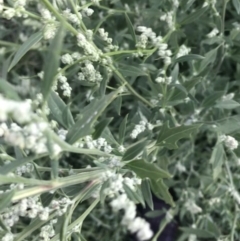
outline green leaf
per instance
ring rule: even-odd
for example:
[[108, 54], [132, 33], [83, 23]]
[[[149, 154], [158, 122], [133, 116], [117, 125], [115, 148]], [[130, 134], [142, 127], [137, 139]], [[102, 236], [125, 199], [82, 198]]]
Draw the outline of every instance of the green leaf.
[[101, 135], [105, 128], [109, 125], [113, 118], [107, 118], [103, 120], [98, 123], [95, 127], [95, 131], [92, 136], [93, 136], [93, 139], [98, 139]]
[[203, 60], [204, 58], [203, 56], [195, 54], [190, 54], [188, 55], [182, 56], [176, 59], [175, 62], [175, 63], [188, 61], [197, 60]]
[[161, 129], [160, 133], [158, 136], [157, 141], [157, 145], [164, 146], [168, 148], [169, 149], [176, 149], [178, 148], [177, 144], [178, 140], [185, 138], [187, 138], [193, 133], [197, 131], [201, 126], [201, 124], [197, 124], [186, 126], [180, 126], [172, 128], [169, 128], [168, 123], [165, 123]]
[[134, 160], [126, 164], [126, 167], [137, 174], [140, 178], [144, 179], [145, 178], [155, 179], [157, 180], [160, 178], [171, 178], [171, 175], [167, 172], [158, 167], [156, 164], [147, 162], [141, 159], [137, 160]]
[[177, 101], [181, 101], [187, 96], [190, 91], [195, 85], [199, 83], [200, 79], [201, 78], [193, 78], [192, 80], [184, 82], [181, 86], [182, 87], [180, 91], [180, 88], [174, 88], [171, 95], [170, 94], [169, 98], [170, 105], [173, 101], [173, 103]]
[[1, 78], [0, 79], [0, 90], [3, 94], [4, 93], [5, 96], [11, 99], [17, 100], [21, 100], [20, 99], [17, 92], [16, 91], [13, 85], [12, 85], [8, 82], [5, 80]]
[[132, 160], [138, 156], [143, 150], [147, 143], [144, 139], [143, 141], [137, 143], [128, 148], [125, 152], [122, 158], [122, 161], [127, 161]]
[[63, 220], [60, 231], [60, 241], [64, 241], [68, 240], [67, 237], [68, 234], [67, 233], [68, 229], [67, 231], [68, 227], [69, 219], [70, 218], [68, 214], [70, 212], [66, 212], [63, 218]]
[[19, 167], [25, 164], [33, 161], [37, 159], [39, 159], [45, 156], [47, 156], [47, 154], [42, 154], [42, 155], [30, 157], [25, 157], [15, 160], [17, 161], [12, 161], [11, 163], [4, 165], [0, 167], [0, 174], [2, 174], [3, 175], [13, 171], [18, 167]]
[[131, 21], [126, 12], [125, 11], [125, 16], [128, 28], [132, 37], [133, 40], [136, 44], [137, 40], [136, 42], [136, 37], [134, 29]]
[[62, 48], [62, 44], [64, 36], [64, 30], [62, 26], [62, 24], [58, 31], [50, 45], [48, 49], [48, 54], [45, 60], [44, 65], [44, 69], [43, 67], [44, 73], [42, 85], [42, 93], [45, 101], [46, 100], [47, 100], [51, 91], [52, 86], [55, 80], [58, 70], [60, 59], [60, 55]]
[[180, 23], [180, 25], [183, 25], [188, 24], [197, 20], [199, 20], [200, 17], [207, 11], [208, 7], [207, 5], [206, 7], [198, 9], [192, 13], [186, 16]]
[[216, 108], [227, 109], [234, 109], [240, 107], [240, 104], [237, 102], [233, 100], [223, 100], [219, 102], [215, 105]]
[[129, 199], [131, 200], [135, 203], [142, 203], [144, 206], [144, 202], [143, 199], [140, 195], [139, 196], [137, 192], [132, 190], [127, 184], [123, 183], [123, 187]]
[[238, 14], [240, 14], [240, 1], [238, 0], [233, 0], [233, 4]]
[[162, 210], [153, 210], [155, 211], [150, 211], [145, 214], [144, 216], [148, 218], [154, 218], [162, 216], [164, 213], [164, 211]]
[[174, 207], [175, 205], [175, 204], [170, 193], [169, 194], [168, 188], [164, 183], [162, 179], [158, 179], [158, 180], [151, 179], [151, 187], [154, 194], [159, 198], [163, 200], [168, 204], [169, 204]]
[[89, 105], [85, 107], [76, 123], [69, 129], [67, 136], [67, 141], [71, 144], [75, 143], [76, 141], [85, 136], [90, 134], [92, 130], [94, 124], [97, 119], [105, 109], [116, 97], [118, 93], [119, 92], [113, 92], [109, 94], [100, 98], [101, 99], [94, 99]]
[[0, 212], [2, 211], [11, 204], [11, 201], [14, 195], [14, 190], [12, 191], [6, 192], [0, 195]]
[[117, 112], [120, 117], [121, 113], [122, 101], [122, 97], [120, 96], [117, 98], [116, 99], [114, 102], [114, 105], [117, 107], [115, 107]]
[[105, 189], [109, 187], [110, 182], [109, 178], [108, 180], [104, 181], [101, 187], [100, 192], [100, 201], [103, 206], [106, 197], [105, 190]]
[[62, 114], [63, 116], [63, 121], [65, 125], [69, 128], [75, 123], [71, 112], [70, 109], [69, 105], [66, 105], [65, 109]]
[[143, 196], [144, 199], [152, 211], [154, 208], [153, 203], [151, 190], [150, 185], [150, 183], [149, 179], [144, 179], [143, 181], [142, 179], [141, 188]]
[[143, 76], [147, 76], [147, 73], [144, 71], [143, 71], [141, 67], [130, 65], [123, 64], [119, 65], [118, 71], [122, 73], [121, 74], [125, 77], [134, 77]]
[[59, 168], [59, 161], [55, 159], [54, 159], [49, 162], [51, 162], [51, 166], [52, 172], [51, 171], [52, 175], [52, 179], [57, 179], [58, 178]]
[[211, 106], [215, 105], [216, 101], [224, 95], [224, 92], [222, 91], [217, 91], [212, 93], [204, 99], [202, 103], [202, 107], [206, 108], [213, 107]]
[[0, 229], [1, 227], [4, 231], [9, 232], [9, 227], [7, 227], [3, 221], [2, 217], [0, 215]]
[[105, 67], [103, 70], [103, 78], [100, 84], [99, 91], [99, 93], [101, 97], [105, 95], [107, 84], [109, 80], [109, 75]]
[[207, 231], [208, 231], [213, 234], [214, 234], [214, 235], [217, 239], [221, 234], [221, 232], [218, 227], [214, 222], [210, 220], [206, 220], [206, 225]]
[[55, 94], [57, 93], [53, 91], [52, 90], [48, 99], [48, 104], [50, 111], [51, 114], [54, 120], [55, 120], [60, 124], [66, 129], [68, 129], [68, 126], [74, 124], [74, 121], [71, 113], [67, 106], [59, 96], [59, 95]]
[[[35, 219], [28, 225], [23, 229], [21, 233], [19, 233], [16, 235], [16, 239], [14, 240], [21, 241], [25, 239], [29, 236], [36, 230], [40, 228], [42, 226], [47, 222], [49, 221], [47, 220], [42, 221], [38, 218]], [[56, 213], [54, 213], [49, 216], [49, 220], [53, 219], [56, 215]]]
[[107, 126], [103, 131], [101, 135], [102, 137], [106, 139], [107, 143], [115, 145], [119, 145], [119, 144], [115, 139], [110, 130]]
[[229, 134], [235, 132], [239, 132], [240, 130], [240, 115], [237, 115], [229, 117], [216, 121], [217, 126], [216, 130], [220, 132], [221, 133], [225, 134]]
[[23, 44], [18, 50], [15, 55], [8, 69], [9, 72], [19, 61], [33, 46], [41, 40], [43, 36], [42, 31], [34, 34], [26, 41]]
[[210, 51], [205, 54], [205, 58], [202, 61], [200, 66], [200, 70], [199, 71], [201, 72], [210, 64], [214, 63], [216, 59], [217, 55], [217, 53], [219, 46], [214, 49]]
[[216, 180], [220, 174], [221, 172], [224, 159], [225, 152], [224, 149], [223, 145], [220, 143], [221, 144], [217, 144], [214, 148], [211, 156], [210, 163], [212, 164], [213, 170], [213, 179]]
[[172, 78], [172, 81], [175, 82], [178, 80], [179, 71], [179, 67], [178, 63], [176, 64], [175, 65], [175, 66], [171, 74]]
[[121, 123], [119, 129], [119, 143], [122, 144], [123, 144], [123, 143], [125, 136], [126, 127], [128, 116], [127, 114]]
[[186, 233], [190, 235], [190, 234], [194, 234], [199, 238], [204, 238], [208, 239], [211, 238], [215, 238], [215, 235], [212, 233], [206, 230], [192, 228], [188, 228], [180, 227], [180, 231], [181, 230]]

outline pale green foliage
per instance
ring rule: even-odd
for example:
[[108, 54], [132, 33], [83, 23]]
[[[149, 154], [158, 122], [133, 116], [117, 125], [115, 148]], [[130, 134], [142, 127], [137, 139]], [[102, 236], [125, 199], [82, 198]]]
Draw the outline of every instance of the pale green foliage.
[[[240, 202], [239, 186], [240, 154], [238, 144], [240, 129], [240, 73], [239, 56], [240, 25], [239, 20], [240, 0], [147, 0], [115, 0], [38, 0], [27, 1], [23, 0], [0, 1], [0, 37], [0, 61], [2, 68], [0, 74], [0, 235], [2, 241], [59, 240], [110, 240], [117, 241], [128, 240], [128, 233], [135, 233], [139, 239], [156, 241], [162, 230], [173, 219], [178, 220], [179, 232], [178, 241], [211, 240], [240, 240], [239, 206]], [[154, 237], [148, 223], [141, 217], [137, 217], [136, 204], [154, 208], [151, 192], [169, 204], [169, 209]], [[158, 210], [153, 210], [145, 217], [155, 217], [161, 214]]]

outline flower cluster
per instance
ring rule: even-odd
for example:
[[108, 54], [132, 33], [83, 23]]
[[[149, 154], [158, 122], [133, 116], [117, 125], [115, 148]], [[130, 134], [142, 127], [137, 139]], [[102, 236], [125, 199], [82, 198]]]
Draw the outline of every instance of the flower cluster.
[[217, 36], [217, 35], [219, 32], [220, 31], [216, 28], [214, 28], [211, 32], [207, 34], [207, 35], [208, 38], [212, 38], [216, 36]]
[[[108, 170], [103, 174], [102, 179], [103, 182], [109, 180], [110, 182], [109, 187], [104, 190], [104, 193], [108, 196], [112, 198], [115, 196], [117, 196], [121, 193], [124, 193], [124, 184], [128, 186], [131, 190], [135, 191], [137, 187], [137, 186], [141, 184], [141, 179], [140, 179], [136, 177], [131, 178], [127, 177], [123, 177], [123, 175], [119, 173], [117, 173], [113, 170]], [[111, 159], [110, 163], [110, 167], [112, 167], [111, 163], [112, 161]], [[117, 167], [119, 167], [120, 163], [117, 163]], [[116, 164], [116, 160], [114, 160], [115, 163], [113, 164]]]
[[4, 98], [1, 94], [0, 96], [0, 103], [1, 107], [0, 112], [0, 121], [5, 121], [9, 118], [7, 117], [11, 117], [16, 121], [20, 123], [24, 123], [30, 121], [32, 116], [31, 107], [31, 100], [19, 101], [15, 101]]
[[81, 81], [87, 81], [95, 83], [101, 82], [102, 81], [102, 77], [99, 71], [97, 71], [91, 61], [85, 61], [83, 67], [81, 67], [81, 72], [78, 73], [78, 79]]
[[110, 204], [113, 210], [116, 212], [120, 210], [124, 210], [124, 215], [122, 221], [122, 225], [126, 226], [128, 230], [132, 233], [136, 233], [137, 238], [142, 241], [150, 239], [153, 235], [153, 233], [150, 227], [149, 223], [148, 223], [143, 219], [139, 217], [136, 217], [136, 206], [134, 202], [130, 201], [125, 193], [124, 193], [120, 195], [116, 198], [117, 199], [112, 200]]
[[55, 21], [56, 19], [51, 13], [51, 12], [40, 4], [38, 4], [38, 10], [40, 13], [42, 17], [43, 27], [44, 25], [43, 33], [44, 39], [48, 40], [53, 39], [57, 31], [58, 25], [59, 24]]
[[106, 52], [110, 51], [111, 50], [118, 50], [118, 46], [114, 45], [112, 45], [112, 40], [113, 42], [112, 38], [109, 38], [108, 36], [108, 32], [106, 32], [103, 28], [99, 28], [98, 31], [100, 36], [102, 40], [108, 44], [107, 47], [104, 48]]
[[224, 141], [225, 146], [231, 150], [237, 149], [239, 144], [238, 145], [238, 141], [233, 137], [228, 135], [226, 136], [227, 135], [223, 135], [219, 137], [220, 141]]
[[172, 83], [172, 77], [171, 76], [167, 77], [162, 77], [160, 76], [158, 77], [154, 80], [158, 83], [163, 83], [168, 85]]
[[77, 42], [78, 46], [82, 48], [84, 50], [84, 54], [87, 56], [90, 56], [93, 61], [99, 61], [100, 57], [100, 56], [102, 53], [102, 51], [101, 51], [94, 46], [85, 36], [84, 34], [80, 33], [78, 33], [77, 38]]
[[[175, 28], [174, 23], [175, 25], [174, 20], [174, 12], [172, 11], [165, 13], [160, 17], [160, 20], [165, 21], [166, 21], [166, 22], [168, 25], [170, 29], [174, 29]], [[178, 5], [177, 3], [174, 4]]]
[[141, 49], [145, 49], [147, 46], [148, 41], [150, 40], [150, 44], [151, 43], [155, 46], [160, 44], [162, 42], [162, 38], [161, 36], [157, 36], [156, 33], [151, 29], [153, 28], [148, 28], [144, 26], [138, 26], [137, 29], [137, 31], [141, 33], [140, 38], [139, 36], [139, 40], [135, 46]]
[[165, 65], [167, 65], [171, 64], [171, 61], [172, 51], [167, 49], [168, 48], [168, 44], [166, 43], [162, 43], [158, 45], [158, 54], [162, 59], [163, 57]]
[[63, 12], [63, 16], [73, 24], [77, 25], [78, 26], [79, 26], [81, 22], [80, 22], [82, 18], [81, 12], [80, 14], [78, 11], [78, 15], [71, 13], [71, 10], [69, 9], [65, 9]]
[[188, 200], [187, 201], [184, 206], [185, 206], [185, 207], [189, 212], [193, 214], [197, 214], [202, 212], [202, 208], [197, 205], [194, 201], [195, 200], [190, 199]]
[[[23, 128], [16, 124], [17, 123], [12, 123], [8, 129], [8, 126], [4, 123], [3, 122], [0, 126], [0, 137], [2, 137], [5, 141], [7, 143], [13, 146], [17, 146], [23, 149], [25, 149], [34, 153], [40, 154], [49, 152], [48, 151], [47, 144], [47, 139], [44, 133], [48, 128], [48, 124], [45, 122], [32, 122], [32, 123], [25, 125]], [[61, 148], [57, 144], [53, 143], [52, 145], [53, 155], [57, 155], [61, 152]]]
[[25, 10], [26, 4], [27, 6], [27, 1], [25, 0], [16, 0], [12, 3], [14, 4], [10, 7], [5, 8], [4, 12], [3, 10], [4, 8], [3, 1], [0, 1], [0, 13], [2, 13], [2, 17], [8, 19], [6, 20], [10, 20], [14, 17], [21, 17], [26, 18], [28, 17], [28, 13]]
[[58, 223], [57, 222], [57, 219], [54, 219], [50, 221], [49, 224], [46, 225], [42, 227], [39, 235], [41, 241], [48, 241], [55, 235], [54, 224]]
[[191, 50], [191, 48], [189, 48], [185, 45], [181, 45], [178, 52], [176, 56], [178, 58], [182, 56], [184, 56], [189, 54]]
[[[68, 206], [72, 204], [72, 202], [69, 198], [65, 198], [65, 197], [59, 200], [53, 200], [48, 207], [43, 207], [42, 202], [41, 204], [40, 196], [33, 196], [35, 197], [30, 197], [22, 199], [10, 207], [4, 210], [4, 211], [0, 216], [7, 227], [12, 227], [18, 222], [20, 217], [23, 217], [33, 219], [37, 217], [41, 220], [44, 221], [48, 220], [50, 214], [56, 211], [56, 215], [61, 216], [67, 211]], [[14, 187], [12, 184], [11, 188], [14, 189], [19, 188], [19, 186]], [[25, 187], [21, 186], [21, 190]]]
[[110, 153], [112, 152], [112, 148], [107, 142], [104, 138], [101, 137], [95, 140], [92, 139], [92, 136], [87, 136], [84, 138], [85, 144], [89, 149], [93, 149], [95, 148], [100, 150], [103, 149], [105, 153]]
[[150, 131], [151, 130], [155, 127], [150, 123], [149, 124], [146, 120], [142, 120], [138, 123], [140, 124], [135, 125], [134, 129], [133, 130], [130, 135], [130, 136], [132, 139], [136, 139], [138, 135], [146, 130], [147, 127]]

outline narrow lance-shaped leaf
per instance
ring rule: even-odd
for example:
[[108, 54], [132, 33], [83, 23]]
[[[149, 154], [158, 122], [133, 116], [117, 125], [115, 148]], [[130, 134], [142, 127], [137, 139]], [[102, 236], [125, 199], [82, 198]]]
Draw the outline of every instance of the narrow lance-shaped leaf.
[[224, 134], [229, 134], [235, 132], [239, 132], [240, 130], [240, 115], [236, 115], [234, 116], [228, 117], [217, 121], [213, 124], [217, 124], [217, 126], [216, 130]]
[[68, 128], [69, 128], [75, 123], [71, 112], [70, 107], [69, 105], [66, 105], [64, 110], [62, 114], [63, 118], [63, 121]]
[[13, 171], [18, 167], [30, 162], [35, 161], [33, 160], [39, 159], [45, 156], [47, 156], [47, 154], [42, 154], [42, 155], [30, 157], [25, 157], [15, 160], [17, 161], [12, 161], [11, 163], [4, 165], [0, 167], [0, 174], [6, 174]]
[[98, 123], [95, 127], [95, 131], [92, 136], [93, 136], [93, 139], [95, 139], [99, 138], [104, 130], [109, 124], [112, 120], [114, 118], [107, 118]]
[[219, 143], [218, 145], [217, 143], [213, 150], [210, 161], [211, 165], [212, 163], [213, 171], [213, 178], [215, 181], [221, 172], [224, 159], [225, 151], [224, 153], [224, 148], [222, 144], [223, 143]]
[[180, 227], [180, 230], [184, 231], [182, 232], [189, 234], [187, 235], [193, 234], [197, 236], [199, 238], [203, 238], [207, 239], [208, 237], [208, 239], [215, 238], [215, 234], [210, 232], [209, 231], [195, 228], [188, 228]]
[[17, 92], [16, 91], [13, 85], [12, 85], [8, 82], [5, 80], [1, 78], [0, 79], [0, 91], [4, 93], [6, 97], [16, 100], [20, 100], [20, 99]]
[[141, 184], [141, 188], [143, 196], [144, 199], [152, 211], [154, 208], [153, 203], [151, 190], [150, 188], [149, 179], [143, 179]]
[[133, 40], [136, 44], [136, 37], [134, 29], [131, 21], [126, 12], [125, 15], [125, 16], [129, 30], [131, 34]]
[[201, 126], [201, 124], [197, 124], [186, 126], [180, 126], [172, 128], [169, 128], [168, 123], [166, 123], [162, 128], [159, 135], [157, 139], [157, 145], [164, 146], [168, 148], [169, 149], [176, 149], [178, 148], [177, 144], [178, 140], [189, 137], [192, 133], [196, 132]]
[[199, 70], [200, 72], [204, 70], [208, 65], [214, 63], [216, 59], [217, 55], [218, 47], [219, 49], [220, 45], [214, 49], [209, 51], [209, 52], [206, 53], [205, 57], [202, 61], [200, 66], [200, 70]]
[[156, 179], [156, 180], [160, 178], [171, 178], [171, 175], [167, 172], [160, 168], [155, 164], [147, 162], [141, 159], [137, 160], [135, 160], [128, 163], [126, 165], [127, 168], [135, 172], [139, 177], [143, 179], [145, 178]]
[[144, 207], [144, 202], [143, 198], [139, 195], [138, 194], [136, 191], [131, 189], [127, 184], [123, 183], [123, 187], [129, 199], [135, 202], [136, 203], [141, 203]]
[[97, 119], [105, 109], [116, 97], [118, 93], [119, 92], [113, 92], [109, 94], [100, 98], [101, 99], [95, 99], [87, 106], [84, 109], [76, 123], [69, 129], [67, 136], [67, 141], [71, 144], [75, 143], [76, 141], [85, 136], [90, 134], [92, 130], [94, 124]]
[[238, 0], [233, 0], [233, 4], [238, 14], [240, 14], [240, 1]]
[[147, 143], [144, 139], [144, 141], [139, 142], [135, 144], [126, 150], [126, 151], [123, 156], [122, 160], [125, 161], [132, 160], [138, 156], [144, 149], [144, 147], [145, 147]]
[[234, 109], [240, 107], [240, 104], [237, 102], [233, 100], [221, 100], [223, 101], [219, 101], [215, 106], [216, 108], [227, 109]]
[[55, 36], [52, 42], [49, 47], [47, 57], [45, 58], [44, 69], [44, 73], [42, 85], [42, 93], [45, 101], [48, 98], [51, 91], [51, 89], [56, 77], [59, 64], [60, 55], [62, 48], [62, 44], [64, 36], [64, 30], [62, 26], [61, 26]]
[[66, 241], [67, 239], [67, 230], [69, 222], [69, 218], [70, 218], [68, 214], [70, 212], [66, 212], [63, 218], [63, 221], [61, 226], [60, 235], [60, 241]]
[[14, 194], [14, 191], [9, 191], [11, 192], [7, 192], [0, 195], [0, 212], [5, 209], [8, 205], [10, 205], [12, 198]]
[[197, 20], [199, 20], [200, 17], [207, 11], [208, 7], [207, 5], [206, 7], [202, 8], [199, 9], [185, 17], [180, 23], [182, 25], [188, 24]]
[[125, 135], [126, 127], [128, 116], [127, 114], [121, 123], [119, 129], [119, 143], [122, 144], [124, 140]]
[[50, 111], [51, 114], [54, 119], [55, 120], [65, 128], [67, 129], [69, 125], [73, 125], [74, 123], [74, 121], [71, 113], [67, 106], [59, 96], [53, 91], [51, 91], [51, 92], [48, 99], [48, 104]]
[[175, 63], [188, 61], [197, 60], [203, 60], [204, 58], [203, 56], [195, 54], [190, 54], [188, 55], [182, 56], [176, 59], [175, 62]]
[[23, 44], [18, 50], [15, 55], [8, 69], [9, 72], [19, 61], [32, 47], [42, 39], [43, 35], [43, 33], [42, 32], [38, 32], [34, 34], [27, 40], [23, 43]]
[[168, 188], [164, 183], [162, 179], [155, 180], [151, 179], [151, 187], [154, 194], [159, 198], [163, 200], [167, 203], [171, 205], [171, 206], [175, 206], [174, 202], [170, 193], [169, 194]]

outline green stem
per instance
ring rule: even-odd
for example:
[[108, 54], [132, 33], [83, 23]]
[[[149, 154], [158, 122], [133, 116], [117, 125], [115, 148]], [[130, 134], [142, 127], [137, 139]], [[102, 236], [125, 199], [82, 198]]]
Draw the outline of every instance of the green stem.
[[[136, 50], [124, 50], [116, 51], [105, 53], [104, 52], [103, 56], [112, 56], [122, 54], [131, 54], [138, 53], [138, 52], [137, 48]], [[140, 51], [144, 54], [147, 54], [152, 53], [152, 50], [142, 50]]]
[[130, 11], [125, 10], [113, 9], [103, 6], [99, 5], [96, 5], [97, 7], [102, 9], [107, 10], [114, 13], [125, 13], [134, 14], [135, 16], [135, 13]]
[[[80, 217], [70, 224], [67, 228], [67, 234], [69, 231], [70, 233], [72, 229], [77, 226], [81, 226], [84, 220], [95, 207], [99, 202], [100, 200], [101, 199], [97, 198]], [[55, 235], [51, 240], [52, 241], [57, 241], [59, 238], [59, 234]]]
[[[222, 13], [221, 26], [221, 32], [222, 38], [224, 38], [225, 26], [225, 20], [226, 12], [227, 4], [229, 0], [223, 0], [224, 2]], [[217, 74], [222, 64], [225, 57], [224, 48], [224, 41], [221, 45], [221, 51], [220, 49], [221, 55], [221, 57], [219, 62], [216, 68], [216, 74]]]
[[54, 14], [57, 19], [61, 22], [62, 22], [66, 25], [67, 29], [75, 35], [79, 34], [78, 33], [78, 31], [73, 27], [72, 26], [72, 25], [68, 23], [64, 17], [56, 10], [48, 0], [42, 0], [42, 1], [48, 10]]
[[119, 71], [112, 65], [110, 67], [115, 74], [117, 75], [120, 80], [122, 84], [126, 85], [129, 91], [140, 100], [144, 103], [148, 105], [149, 107], [153, 108], [154, 106], [154, 105], [139, 94], [135, 91], [132, 87], [125, 79]]
[[239, 214], [239, 212], [238, 214], [239, 210], [236, 204], [235, 206], [235, 214], [234, 221], [232, 226], [231, 235], [231, 241], [232, 241], [236, 240], [234, 239], [234, 235], [235, 231], [238, 218]]
[[0, 45], [5, 46], [17, 47], [21, 46], [19, 45], [14, 43], [1, 40], [0, 41]]
[[74, 0], [69, 0], [75, 13], [77, 16], [81, 26], [84, 31], [86, 31], [87, 30], [85, 26], [82, 21], [81, 17], [77, 9], [76, 10], [76, 6], [73, 1]]
[[150, 241], [157, 241], [159, 236], [160, 236], [163, 230], [164, 230], [168, 223], [168, 222], [166, 219], [163, 221], [163, 225], [162, 222], [158, 231], [155, 235], [153, 239]]
[[51, 220], [57, 215], [55, 212], [49, 216], [48, 220], [44, 220], [44, 221], [37, 220], [37, 219], [32, 222], [31, 223], [28, 227], [27, 225], [20, 234], [18, 234], [15, 240], [19, 241], [23, 240], [29, 236], [36, 230], [38, 229], [50, 220]]

